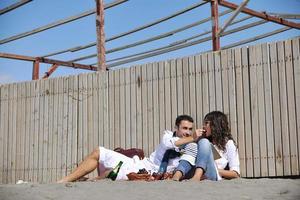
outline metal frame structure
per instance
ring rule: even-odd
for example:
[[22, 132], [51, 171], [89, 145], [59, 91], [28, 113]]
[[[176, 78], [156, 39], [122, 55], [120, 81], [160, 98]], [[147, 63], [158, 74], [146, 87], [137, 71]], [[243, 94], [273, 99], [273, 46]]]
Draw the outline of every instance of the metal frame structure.
[[[96, 20], [97, 42], [57, 52], [47, 55], [39, 57], [32, 57], [21, 55], [10, 54], [4, 53], [0, 53], [0, 57], [5, 58], [29, 61], [33, 62], [33, 68], [32, 79], [35, 80], [39, 79], [39, 63], [45, 63], [52, 64], [52, 65], [42, 78], [48, 78], [59, 66], [63, 66], [98, 71], [105, 71], [109, 69], [107, 68], [157, 55], [200, 43], [205, 41], [212, 40], [212, 51], [219, 51], [221, 48], [220, 41], [220, 37], [241, 30], [254, 26], [264, 22], [256, 22], [251, 26], [247, 25], [236, 30], [231, 30], [225, 33], [226, 28], [232, 24], [238, 22], [232, 22], [240, 12], [262, 19], [266, 22], [272, 22], [286, 26], [285, 28], [279, 29], [272, 32], [244, 40], [234, 44], [225, 46], [224, 48], [228, 48], [240, 44], [244, 44], [251, 41], [269, 36], [291, 29], [291, 28], [300, 29], [300, 23], [286, 20], [278, 15], [271, 15], [264, 12], [259, 12], [245, 7], [249, 0], [245, 0], [239, 5], [234, 4], [225, 0], [204, 0], [204, 2], [199, 3], [171, 15], [163, 18], [154, 22], [121, 34], [105, 40], [104, 21], [104, 9], [110, 8], [125, 2], [129, 0], [117, 0], [107, 5], [104, 5], [103, 0], [95, 0], [96, 6], [96, 10], [91, 10], [69, 18], [55, 22], [39, 28], [4, 39], [0, 40], [0, 44], [6, 43], [61, 25], [90, 15], [96, 13]], [[105, 51], [105, 42], [125, 36], [152, 26], [177, 16], [209, 2], [210, 2], [211, 10], [211, 17], [207, 19], [212, 21], [212, 26], [211, 37], [201, 39], [184, 44], [180, 41], [176, 42], [166, 47], [130, 56], [131, 58], [109, 64], [106, 64], [106, 53], [114, 50]], [[87, 56], [69, 61], [63, 61], [46, 58], [47, 57], [70, 51], [72, 52], [88, 48], [97, 44], [97, 54]], [[123, 47], [115, 48], [115, 51], [127, 48], [173, 35], [177, 31], [182, 31], [195, 25], [192, 24], [187, 27], [176, 30], [142, 41], [127, 45]], [[219, 25], [219, 6], [224, 6], [235, 11], [220, 29]], [[0, 11], [0, 15], [10, 11], [25, 4], [30, 2], [30, 0], [23, 0], [21, 1], [1, 10]], [[80, 64], [74, 62], [96, 56], [98, 57], [97, 68], [94, 64], [88, 65]], [[211, 32], [206, 32], [193, 37], [193, 39]], [[287, 18], [294, 18], [289, 14]], [[182, 41], [185, 42], [192, 38], [189, 38]], [[199, 21], [199, 24], [204, 22]]]

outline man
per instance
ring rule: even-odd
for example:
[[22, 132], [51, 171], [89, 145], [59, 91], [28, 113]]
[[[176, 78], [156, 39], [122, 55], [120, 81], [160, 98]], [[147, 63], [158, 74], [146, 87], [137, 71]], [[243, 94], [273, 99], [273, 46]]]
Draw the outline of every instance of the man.
[[[75, 181], [96, 169], [99, 163], [104, 166], [107, 171], [113, 168], [121, 161], [123, 161], [123, 165], [121, 167], [116, 180], [125, 180], [129, 179], [125, 176], [131, 172], [137, 172], [141, 169], [145, 168], [147, 171], [156, 172], [159, 170], [159, 167], [165, 153], [169, 149], [173, 149], [178, 150], [180, 146], [194, 141], [190, 135], [193, 128], [193, 120], [191, 116], [185, 115], [181, 115], [176, 118], [175, 125], [176, 129], [174, 133], [170, 131], [166, 130], [165, 131], [161, 142], [156, 149], [150, 156], [149, 158], [145, 158], [142, 160], [135, 158], [130, 158], [117, 152], [107, 149], [103, 147], [98, 147], [83, 160], [79, 165], [72, 173], [58, 181], [58, 183], [70, 182]], [[179, 157], [177, 157], [169, 160], [167, 168], [167, 172], [173, 171], [177, 166], [179, 161]]]

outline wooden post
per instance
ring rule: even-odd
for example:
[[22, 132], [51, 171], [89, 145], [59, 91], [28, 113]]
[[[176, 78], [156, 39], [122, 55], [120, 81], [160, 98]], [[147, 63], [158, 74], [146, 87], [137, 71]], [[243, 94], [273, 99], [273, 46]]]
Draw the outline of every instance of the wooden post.
[[33, 63], [33, 67], [32, 80], [38, 80], [39, 78], [39, 63], [40, 63], [38, 59], [36, 59]]
[[104, 7], [103, 0], [96, 0], [96, 24], [97, 42], [97, 48], [98, 66], [98, 71], [102, 70], [106, 71], [105, 54], [105, 41], [104, 22]]
[[218, 0], [212, 0], [211, 3], [211, 8], [212, 24], [212, 35], [213, 51], [217, 51], [220, 50], [220, 37], [218, 35], [218, 31], [219, 27], [218, 22], [219, 15], [218, 14]]

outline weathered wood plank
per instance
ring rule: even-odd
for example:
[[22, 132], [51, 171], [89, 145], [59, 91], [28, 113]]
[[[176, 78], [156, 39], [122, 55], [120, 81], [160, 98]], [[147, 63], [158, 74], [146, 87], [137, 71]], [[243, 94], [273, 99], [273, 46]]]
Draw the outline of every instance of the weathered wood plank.
[[[240, 163], [241, 177], [245, 177], [246, 175], [246, 155], [245, 132], [244, 107], [243, 84], [243, 76], [242, 53], [240, 48], [238, 48], [234, 50], [233, 49], [232, 54], [235, 58], [233, 63], [236, 70], [236, 85], [237, 83], [236, 91], [237, 99], [236, 97], [237, 103], [237, 130], [238, 140], [237, 140], [239, 152]], [[227, 64], [226, 66], [223, 70], [223, 84], [224, 106], [224, 113], [228, 112], [229, 108], [229, 99], [228, 101], [229, 96], [227, 90], [228, 92], [228, 78], [227, 73], [228, 69]], [[226, 51], [222, 51], [222, 62], [227, 63], [227, 51], [231, 51], [232, 50], [226, 50]]]
[[[30, 82], [26, 82], [25, 85], [24, 104], [24, 108], [25, 116], [24, 114], [25, 119], [25, 123], [24, 130], [25, 131], [24, 136], [24, 145], [25, 143], [24, 150], [24, 180], [28, 180], [30, 179], [29, 175], [30, 167], [30, 162], [29, 164], [30, 158], [30, 154], [29, 150], [30, 142], [30, 122], [31, 118], [30, 111], [31, 111], [30, 106], [30, 100], [31, 96], [30, 89]], [[1, 114], [1, 107], [0, 109], [0, 116]], [[1, 127], [1, 123], [0, 126], [0, 130], [2, 130]], [[50, 176], [51, 178], [51, 175]]]
[[[169, 84], [165, 84], [165, 80], [167, 82], [169, 82], [170, 78], [168, 73], [168, 75], [165, 75], [165, 63], [163, 62], [159, 62], [158, 65], [157, 73], [158, 83], [158, 102], [153, 104], [155, 105], [159, 105], [158, 109], [159, 109], [159, 117], [158, 121], [159, 127], [158, 126], [159, 131], [155, 134], [158, 134], [158, 140], [160, 140], [160, 134], [161, 134], [163, 130], [165, 130], [167, 126], [166, 123], [166, 118], [170, 117], [168, 116], [166, 116], [166, 105], [167, 107], [166, 101], [167, 97], [166, 96], [166, 88], [164, 87], [169, 87]], [[155, 147], [157, 145], [156, 143]], [[156, 120], [158, 119], [153, 119]], [[158, 122], [153, 122], [156, 123]]]
[[107, 146], [109, 142], [107, 140], [107, 144], [105, 145], [105, 139], [110, 140], [107, 136], [107, 132], [104, 131], [104, 121], [103, 117], [104, 117], [103, 105], [104, 101], [102, 100], [107, 96], [104, 96], [104, 90], [102, 82], [103, 82], [102, 77], [102, 72], [98, 72], [93, 74], [92, 79], [92, 104], [90, 105], [92, 110], [92, 136], [91, 151], [98, 146], [102, 146], [106, 146], [107, 149], [109, 147]]
[[[222, 51], [221, 52], [221, 61], [222, 65], [219, 67], [222, 80], [221, 85], [222, 83], [222, 87], [221, 90], [223, 103], [222, 104], [222, 109], [224, 113], [228, 113], [230, 112], [229, 107], [230, 109], [229, 87], [229, 80], [230, 82], [229, 75], [229, 67], [235, 66], [234, 67], [237, 71], [238, 69], [240, 70], [239, 72], [241, 76], [241, 55], [235, 55], [238, 56], [239, 56], [237, 62], [232, 62], [231, 56], [235, 56], [234, 53], [233, 51], [231, 54], [231, 50], [224, 50]], [[237, 102], [237, 107], [238, 105], [241, 102]], [[237, 84], [237, 86], [240, 86], [238, 83]], [[236, 58], [233, 60], [236, 61]], [[230, 59], [229, 57], [230, 55]]]
[[47, 81], [49, 85], [48, 95], [48, 142], [47, 147], [48, 145], [47, 152], [48, 152], [47, 156], [47, 160], [48, 176], [49, 176], [48, 179], [49, 182], [53, 182], [57, 181], [54, 177], [52, 173], [53, 173], [53, 168], [52, 170], [53, 164], [53, 142], [54, 128], [53, 123], [54, 125], [54, 112], [55, 114], [54, 105], [54, 79], [50, 79]]
[[115, 91], [115, 105], [114, 120], [115, 120], [114, 127], [115, 132], [114, 130], [115, 137], [114, 135], [115, 141], [114, 140], [115, 145], [114, 148], [119, 147], [120, 147], [121, 143], [121, 134], [123, 134], [123, 130], [121, 129], [120, 128], [120, 105], [121, 107], [120, 102], [120, 70], [115, 70], [117, 71], [114, 71]]
[[124, 107], [125, 111], [124, 116], [125, 114], [125, 121], [124, 119], [125, 125], [124, 131], [125, 133], [125, 148], [130, 148], [132, 145], [132, 138], [131, 123], [132, 117], [133, 115], [131, 105], [131, 95], [130, 88], [131, 90], [130, 84], [131, 86], [130, 73], [130, 69], [125, 69], [124, 72], [125, 72], [124, 77], [125, 81], [124, 79], [125, 86], [124, 88], [125, 96], [124, 94], [125, 99], [125, 103]]
[[[257, 89], [258, 103], [257, 107], [258, 115], [258, 125], [259, 143], [259, 147], [260, 151], [258, 152], [260, 163], [260, 172], [259, 176], [267, 176], [268, 174], [267, 152], [266, 124], [265, 109], [265, 104], [266, 106], [264, 87], [265, 89], [264, 80], [265, 67], [263, 64], [262, 49], [262, 45], [256, 45], [255, 49], [256, 61], [257, 69], [256, 67], [257, 85]], [[254, 139], [255, 141], [255, 136]]]
[[296, 108], [297, 106], [295, 100], [295, 91], [297, 86], [295, 85], [294, 76], [293, 58], [292, 49], [292, 40], [288, 40], [284, 42], [285, 58], [284, 57], [285, 62], [286, 74], [287, 80], [286, 78], [287, 93], [287, 97], [288, 127], [288, 131], [286, 134], [290, 135], [289, 136], [290, 152], [289, 156], [291, 164], [291, 168], [290, 175], [296, 175], [299, 170], [298, 164], [297, 149], [297, 141], [296, 112]]
[[153, 87], [153, 121], [152, 119], [153, 129], [152, 131], [153, 135], [153, 145], [150, 151], [152, 152], [154, 151], [156, 146], [159, 144], [160, 140], [160, 132], [161, 134], [160, 127], [160, 120], [165, 121], [163, 120], [164, 116], [160, 116], [160, 112], [161, 104], [165, 104], [159, 101], [159, 63], [154, 63], [152, 69], [153, 69], [152, 73]]
[[174, 123], [177, 115], [179, 115], [177, 106], [178, 102], [177, 85], [176, 61], [177, 60], [171, 60], [170, 66], [171, 74], [170, 73], [171, 81], [171, 120], [172, 128], [174, 127]]
[[146, 77], [147, 83], [147, 112], [146, 110], [147, 116], [147, 125], [145, 128], [147, 129], [148, 137], [148, 151], [149, 155], [153, 150], [154, 146], [153, 139], [154, 141], [153, 123], [153, 106], [154, 108], [153, 101], [153, 64], [148, 64], [147, 67], [146, 72], [147, 70], [147, 79]]
[[203, 98], [205, 98], [204, 95], [205, 95], [203, 91], [203, 79], [202, 64], [201, 57], [202, 56], [198, 55], [196, 56], [195, 57], [195, 75], [196, 99], [196, 117], [195, 119], [196, 123], [196, 127], [202, 128], [202, 123], [204, 115], [203, 108]]
[[185, 57], [179, 60], [182, 60], [182, 76], [182, 91], [183, 89], [182, 98], [183, 114], [189, 114], [190, 116], [190, 91], [189, 78], [190, 80], [189, 71], [189, 62], [188, 57]]
[[38, 164], [38, 145], [37, 147], [38, 141], [38, 128], [39, 112], [38, 114], [39, 106], [39, 85], [37, 81], [33, 81], [35, 82], [32, 82], [31, 89], [32, 90], [31, 94], [33, 95], [32, 104], [32, 113], [31, 111], [33, 118], [32, 122], [32, 126], [31, 147], [32, 147], [30, 153], [31, 151], [31, 164], [32, 168], [31, 181], [33, 182], [37, 182]]
[[142, 113], [141, 111], [142, 117], [142, 148], [145, 152], [146, 155], [149, 155], [149, 144], [148, 131], [147, 126], [148, 128], [148, 97], [147, 72], [147, 67], [149, 66], [142, 66], [141, 68], [141, 72], [142, 90], [142, 95], [141, 99]]
[[44, 83], [44, 89], [43, 93], [44, 99], [44, 113], [43, 122], [44, 128], [43, 126], [43, 131], [40, 133], [43, 138], [43, 144], [42, 142], [43, 148], [41, 158], [43, 162], [42, 165], [43, 170], [42, 173], [43, 178], [43, 182], [50, 182], [50, 179], [51, 177], [49, 173], [49, 167], [48, 163], [49, 157], [48, 151], [49, 139], [49, 135], [51, 134], [49, 131], [49, 107], [50, 91], [49, 80], [45, 80]]
[[236, 141], [238, 140], [237, 135], [237, 128], [236, 103], [237, 105], [236, 98], [236, 74], [234, 64], [234, 58], [232, 54], [232, 51], [228, 51], [228, 76], [229, 82], [228, 80], [229, 96], [229, 116], [231, 132], [234, 139]]
[[289, 126], [288, 111], [288, 107], [287, 102], [288, 104], [287, 87], [287, 81], [286, 72], [285, 57], [284, 42], [278, 42], [277, 44], [278, 56], [278, 63], [279, 77], [280, 105], [281, 121], [282, 125], [281, 126], [282, 144], [282, 148], [283, 170], [283, 174], [286, 175], [291, 175], [290, 150], [290, 139]]
[[172, 118], [172, 101], [171, 87], [172, 81], [171, 83], [172, 78], [171, 69], [171, 63], [170, 61], [166, 61], [163, 66], [164, 70], [164, 75], [162, 78], [164, 77], [164, 81], [165, 97], [165, 129], [172, 130], [173, 125]]
[[262, 87], [258, 85], [258, 72], [257, 74], [258, 68], [258, 64], [256, 59], [255, 59], [257, 55], [256, 54], [255, 49], [256, 51], [256, 46], [252, 46], [250, 47], [249, 48], [249, 57], [254, 59], [249, 59], [250, 67], [250, 95], [251, 109], [252, 139], [253, 153], [254, 173], [254, 177], [259, 177], [261, 172], [260, 169], [260, 147], [259, 126], [259, 120], [258, 109], [259, 105], [258, 98], [258, 87]]
[[243, 77], [244, 105], [244, 114], [245, 126], [246, 146], [245, 144], [246, 152], [246, 176], [249, 177], [253, 177], [254, 175], [253, 159], [252, 138], [251, 116], [250, 113], [251, 113], [250, 94], [250, 79], [249, 75], [250, 73], [248, 55], [248, 50], [246, 47], [242, 48], [242, 64], [243, 68], [242, 74], [243, 72]]
[[57, 142], [57, 175], [58, 177], [62, 177], [65, 175], [61, 172], [63, 172], [63, 152], [62, 154], [63, 148], [63, 141], [62, 143], [63, 137], [63, 123], [64, 105], [64, 94], [63, 96], [64, 88], [64, 81], [62, 77], [59, 78], [58, 95], [58, 114], [57, 121], [58, 119], [57, 128], [58, 139]]
[[274, 142], [273, 127], [274, 127], [273, 122], [273, 114], [272, 99], [272, 95], [271, 74], [271, 68], [269, 57], [270, 59], [270, 54], [268, 44], [263, 44], [262, 47], [263, 68], [264, 70], [264, 87], [265, 103], [266, 101], [265, 107], [266, 127], [266, 133], [265, 131], [267, 142], [267, 146], [268, 176], [275, 176], [276, 174], [275, 159]]
[[282, 176], [283, 174], [283, 159], [282, 148], [281, 129], [282, 131], [281, 124], [280, 103], [280, 98], [279, 73], [277, 57], [278, 57], [277, 47], [276, 43], [271, 43], [269, 49], [270, 47], [270, 55], [271, 69], [272, 93], [273, 118], [274, 130], [275, 154], [276, 171], [276, 175], [278, 176]]
[[83, 159], [83, 122], [83, 117], [84, 119], [83, 112], [83, 99], [85, 98], [84, 91], [85, 93], [85, 89], [83, 83], [83, 76], [79, 76], [78, 79], [78, 102], [78, 130], [77, 155], [77, 162], [81, 162]]
[[210, 110], [210, 93], [209, 86], [210, 88], [209, 81], [209, 76], [208, 59], [208, 54], [202, 54], [201, 57], [201, 67], [202, 85], [202, 89], [203, 87], [202, 94], [202, 102], [203, 114], [203, 118]]
[[127, 135], [126, 130], [126, 117], [125, 113], [126, 111], [125, 106], [126, 108], [125, 96], [125, 92], [126, 88], [125, 83], [125, 69], [121, 69], [119, 70], [120, 74], [120, 82], [119, 93], [120, 109], [119, 113], [120, 117], [120, 133], [119, 131], [120, 137], [120, 145], [122, 148], [126, 148], [126, 139]]
[[209, 110], [211, 111], [216, 110], [216, 90], [215, 73], [215, 66], [214, 62], [213, 53], [209, 53], [208, 55], [207, 53], [207, 57], [208, 75], [208, 81], [209, 99]]
[[131, 67], [130, 70], [130, 90], [130, 94], [131, 98], [130, 98], [131, 116], [130, 126], [131, 136], [131, 147], [137, 147], [137, 142], [138, 144], [137, 137], [137, 98], [137, 92], [138, 82], [136, 78], [136, 67]]
[[195, 56], [191, 56], [189, 57], [188, 58], [188, 70], [187, 77], [189, 77], [188, 84], [187, 82], [189, 89], [189, 96], [190, 108], [189, 113], [194, 120], [194, 127], [201, 127], [201, 121], [197, 121], [197, 106], [196, 101], [197, 97], [196, 88], [197, 88], [196, 83], [196, 79], [195, 60]]
[[[294, 38], [296, 39], [292, 39], [292, 46], [293, 60], [292, 60], [294, 72], [294, 86], [296, 87], [300, 85], [300, 42], [300, 38]], [[297, 138], [291, 146], [292, 147], [296, 146], [296, 142], [297, 140], [298, 148], [298, 156], [296, 156], [298, 159], [298, 168], [296, 167], [292, 167], [292, 172], [292, 174], [294, 170], [293, 169], [298, 169], [297, 172], [299, 175], [300, 163], [300, 119], [299, 115], [300, 111], [300, 101], [300, 91], [296, 89], [295, 92], [295, 100], [297, 117], [296, 120], [295, 119], [297, 125], [295, 133], [297, 136]]]
[[109, 122], [109, 131], [110, 129], [109, 138], [109, 146], [110, 148], [114, 148], [115, 144], [115, 130], [114, 132], [115, 126], [114, 114], [115, 112], [115, 94], [114, 75], [113, 71], [108, 74], [108, 99], [109, 97], [108, 104]]
[[221, 52], [219, 51], [213, 53], [214, 62], [215, 72], [215, 81], [216, 99], [216, 110], [220, 110], [223, 111], [223, 101], [222, 84], [222, 77], [221, 60]]
[[[177, 95], [177, 115], [181, 115], [184, 114], [184, 95], [183, 90], [184, 92], [183, 83], [183, 60], [181, 59], [176, 59], [176, 77]], [[176, 120], [173, 120], [173, 124], [174, 122]]]
[[61, 159], [62, 166], [62, 170], [61, 175], [63, 176], [67, 175], [67, 159], [68, 154], [67, 150], [68, 140], [68, 120], [69, 116], [68, 107], [69, 103], [68, 99], [69, 93], [69, 77], [64, 77], [62, 80], [63, 84], [62, 97], [62, 106], [63, 104], [62, 113], [62, 139], [61, 137], [62, 143], [61, 153], [62, 157]]
[[143, 83], [142, 71], [142, 67], [141, 66], [137, 66], [136, 68], [135, 66], [135, 75], [137, 84], [136, 91], [136, 125], [137, 143], [137, 147], [139, 148], [143, 148], [143, 135], [142, 122], [143, 124], [142, 117], [142, 92], [144, 88]]
[[72, 139], [71, 156], [72, 154], [71, 163], [71, 171], [76, 167], [78, 162], [79, 162], [78, 155], [78, 122], [79, 116], [78, 109], [79, 111], [78, 105], [80, 100], [79, 97], [79, 76], [74, 76], [73, 85], [72, 89], [73, 93], [69, 94], [70, 99], [71, 97], [72, 107], [72, 129], [72, 133], [71, 137]]
[[[94, 142], [95, 142], [94, 137], [94, 131], [93, 127], [94, 121], [94, 115], [95, 109], [93, 106], [93, 100], [95, 93], [94, 89], [98, 87], [99, 86], [94, 85], [93, 82], [93, 75], [95, 74], [89, 73], [87, 75], [87, 94], [86, 105], [86, 109], [87, 115], [86, 113], [87, 119], [86, 121], [87, 125], [86, 130], [87, 148], [85, 153], [84, 156], [88, 155], [93, 149], [95, 147]], [[100, 101], [99, 104], [101, 105]]]
[[[108, 104], [108, 74], [105, 72], [101, 72], [100, 75], [100, 80], [97, 82], [101, 82], [101, 86], [102, 90], [101, 89], [103, 103], [102, 114], [103, 119], [102, 122], [98, 125], [99, 127], [102, 123], [103, 128], [104, 140], [104, 145], [107, 149], [109, 146], [109, 134], [110, 136], [109, 121]], [[100, 96], [99, 97], [100, 99]]]
[[16, 119], [16, 158], [15, 162], [16, 180], [25, 179], [23, 178], [24, 160], [24, 152], [23, 148], [24, 144], [24, 130], [23, 128], [24, 120], [23, 116], [24, 110], [23, 111], [24, 106], [22, 106], [22, 100], [24, 91], [23, 84], [24, 83], [20, 83], [16, 85], [17, 87], [17, 100], [16, 104], [17, 108]]
[[0, 127], [2, 140], [2, 144], [0, 148], [2, 148], [2, 154], [0, 154], [1, 158], [1, 168], [2, 173], [1, 178], [1, 183], [8, 183], [8, 158], [8, 154], [9, 140], [8, 132], [9, 106], [9, 100], [10, 102], [9, 95], [9, 85], [2, 85], [1, 88], [1, 94], [0, 99], [1, 97], [0, 106], [0, 116], [1, 114], [0, 121]]

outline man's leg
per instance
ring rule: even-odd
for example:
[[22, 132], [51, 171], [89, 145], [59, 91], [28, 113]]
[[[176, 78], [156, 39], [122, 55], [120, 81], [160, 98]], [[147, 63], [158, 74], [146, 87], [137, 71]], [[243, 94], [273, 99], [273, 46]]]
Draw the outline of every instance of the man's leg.
[[186, 175], [192, 168], [192, 166], [188, 161], [184, 160], [180, 160], [179, 164], [175, 170], [175, 172], [172, 179], [175, 181], [178, 181], [182, 179], [182, 177]]
[[98, 147], [94, 149], [93, 152], [88, 155], [79, 165], [72, 173], [58, 181], [57, 183], [62, 183], [75, 181], [91, 172], [97, 168], [98, 164], [99, 157], [100, 153], [99, 147]]

